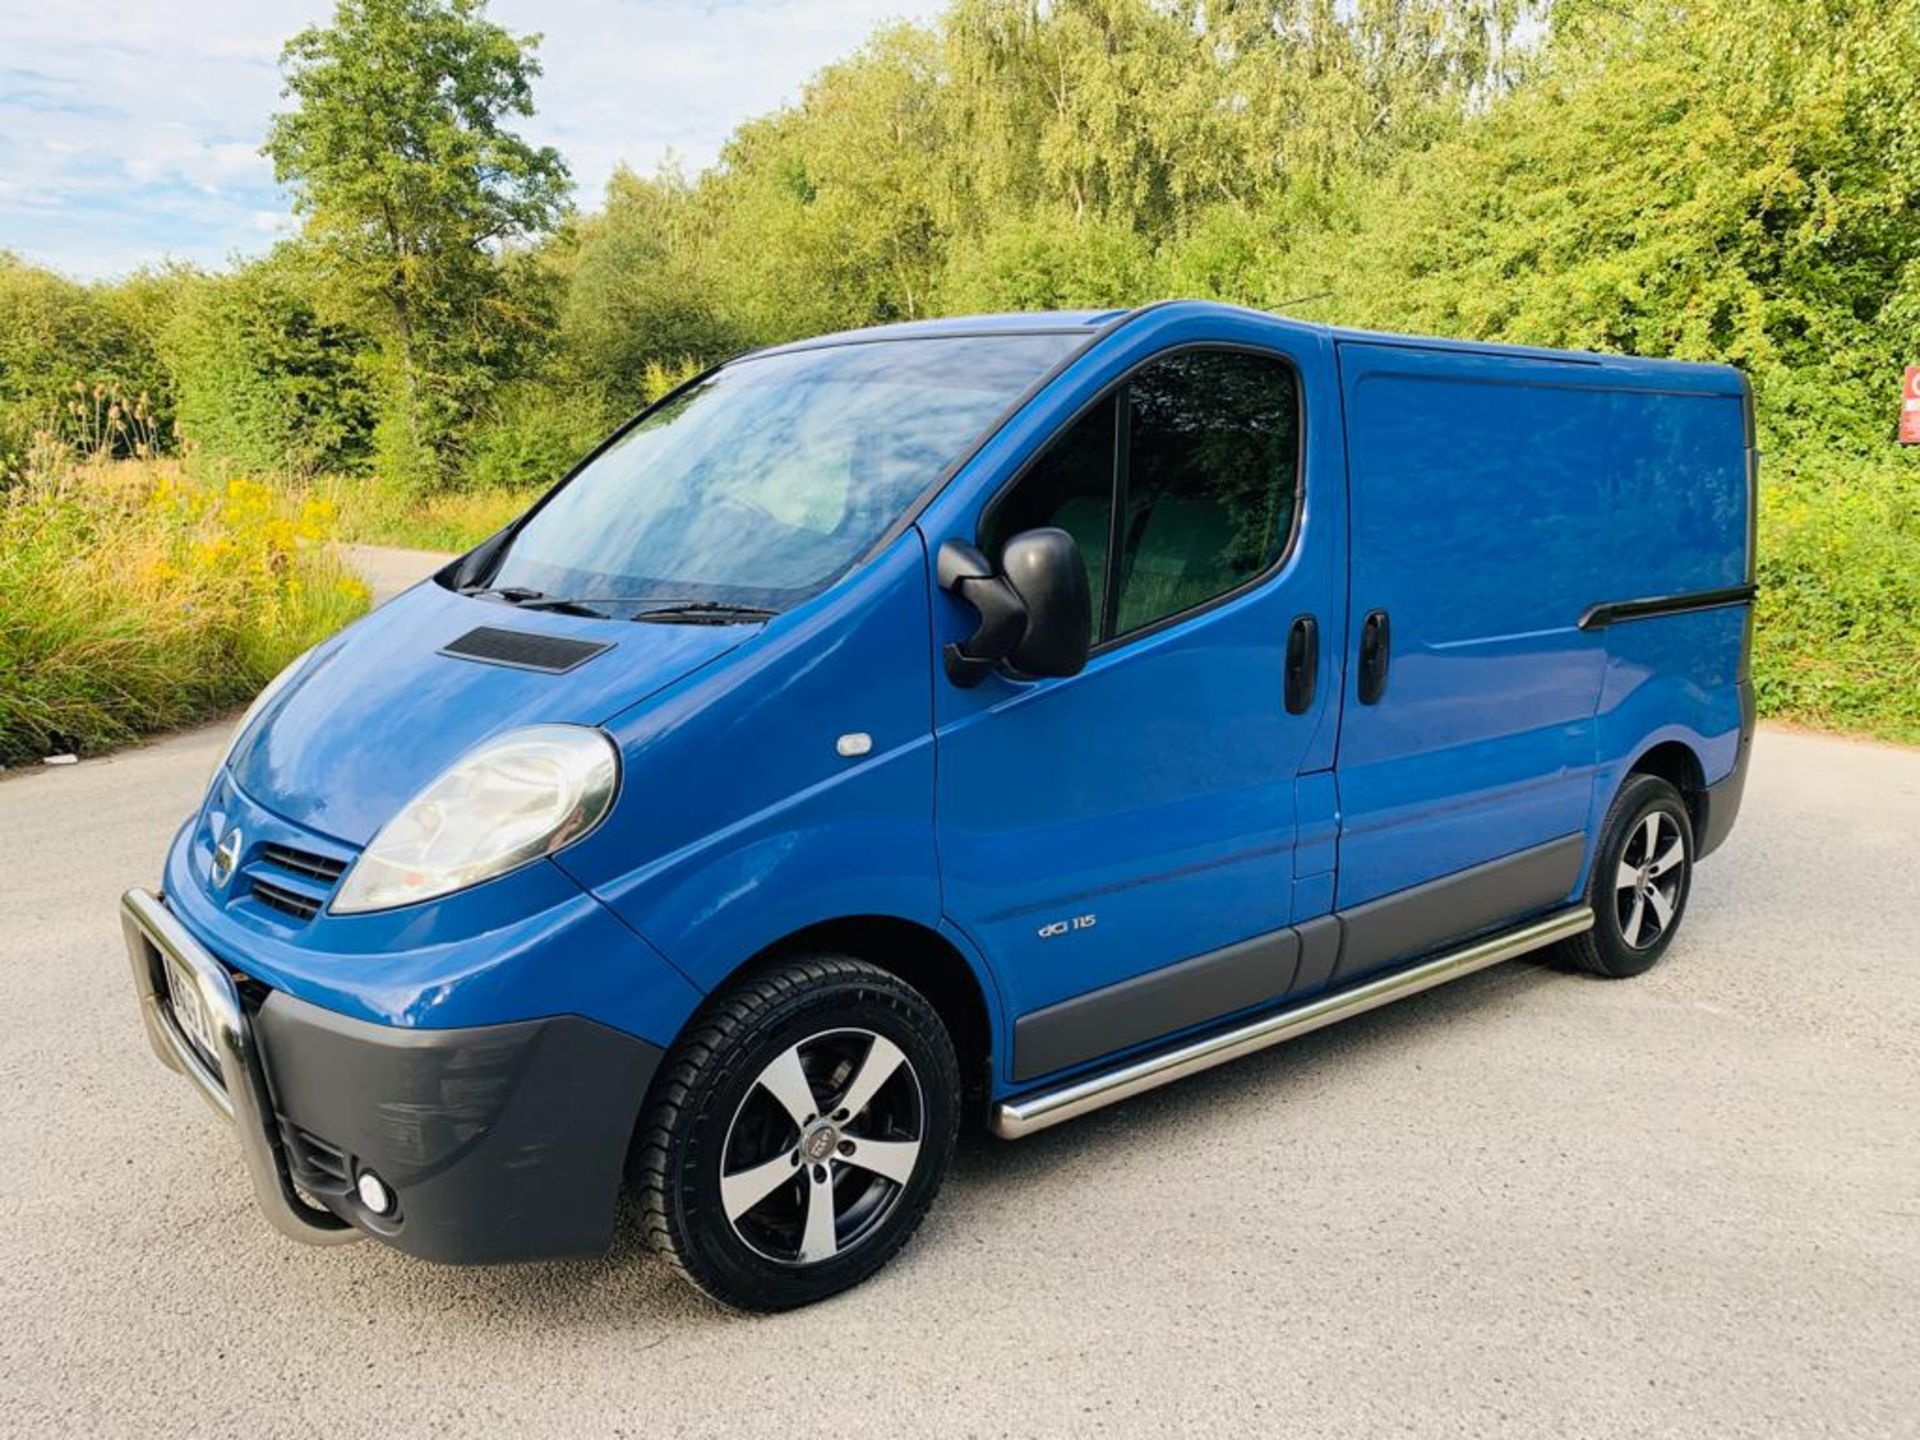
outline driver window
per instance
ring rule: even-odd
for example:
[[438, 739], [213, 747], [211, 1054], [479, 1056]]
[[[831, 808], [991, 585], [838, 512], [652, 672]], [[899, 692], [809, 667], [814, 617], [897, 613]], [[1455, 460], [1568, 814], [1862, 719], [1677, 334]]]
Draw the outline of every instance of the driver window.
[[1110, 395], [1092, 408], [1052, 442], [1020, 480], [992, 509], [982, 547], [997, 564], [1007, 539], [1026, 530], [1049, 526], [1064, 529], [1074, 537], [1087, 572], [1096, 634], [1104, 607], [1112, 509], [1116, 398]]
[[[1235, 590], [1273, 567], [1289, 542], [1298, 498], [1299, 396], [1293, 367], [1276, 356], [1232, 350], [1189, 349], [1145, 365], [1063, 431], [988, 512], [981, 546], [997, 565], [1007, 539], [1026, 530], [1051, 525], [1072, 533], [1087, 569], [1097, 643], [1137, 632]], [[1120, 498], [1122, 524], [1114, 526], [1115, 494]]]
[[1128, 386], [1128, 442], [1122, 488], [1125, 502], [1117, 595], [1107, 634], [1124, 635], [1220, 597], [1262, 574], [1278, 559], [1292, 531], [1299, 450], [1297, 392], [1291, 367], [1276, 358], [1247, 352], [1194, 350], [1177, 353], [1139, 370]]

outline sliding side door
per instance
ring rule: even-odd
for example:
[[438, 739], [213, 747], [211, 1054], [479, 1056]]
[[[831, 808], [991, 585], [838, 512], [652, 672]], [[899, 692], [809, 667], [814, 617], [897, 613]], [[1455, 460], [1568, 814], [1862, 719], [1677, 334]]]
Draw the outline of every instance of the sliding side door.
[[1348, 428], [1352, 545], [1348, 670], [1337, 770], [1342, 816], [1337, 894], [1346, 932], [1336, 984], [1570, 895], [1580, 873], [1596, 752], [1595, 715], [1605, 657], [1601, 637], [1576, 625], [1595, 596], [1609, 594], [1609, 399], [1602, 367], [1573, 361], [1344, 341], [1338, 347]]

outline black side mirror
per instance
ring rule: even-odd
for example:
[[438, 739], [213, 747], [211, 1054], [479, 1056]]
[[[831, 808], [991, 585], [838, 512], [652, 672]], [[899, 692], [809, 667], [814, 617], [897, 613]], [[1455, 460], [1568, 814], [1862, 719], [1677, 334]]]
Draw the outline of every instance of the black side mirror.
[[972, 605], [980, 616], [980, 626], [965, 643], [947, 645], [944, 657], [949, 678], [960, 687], [971, 688], [1002, 662], [1030, 676], [1066, 677], [1083, 669], [1090, 651], [1091, 603], [1085, 569], [1072, 535], [1055, 527], [1021, 532], [1006, 543], [998, 573], [977, 548], [959, 541], [946, 541], [937, 555], [936, 578], [941, 588]]

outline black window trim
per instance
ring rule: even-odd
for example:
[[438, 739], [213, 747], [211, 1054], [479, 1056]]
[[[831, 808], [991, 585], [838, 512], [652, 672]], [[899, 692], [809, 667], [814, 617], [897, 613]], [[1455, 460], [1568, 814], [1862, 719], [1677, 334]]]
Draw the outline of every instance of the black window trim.
[[[1181, 341], [1142, 358], [1080, 405], [1069, 418], [1057, 425], [982, 507], [975, 528], [975, 542], [984, 552], [986, 537], [1005, 498], [1020, 485], [1058, 439], [1100, 405], [1116, 397], [1113, 472], [1109, 493], [1112, 504], [1106, 584], [1099, 633], [1105, 637], [1091, 645], [1090, 660], [1197, 618], [1268, 583], [1290, 562], [1297, 548], [1304, 513], [1308, 417], [1301, 369], [1294, 357], [1280, 350], [1245, 341]], [[1126, 492], [1130, 409], [1124, 397], [1136, 375], [1149, 366], [1177, 355], [1194, 351], [1245, 354], [1280, 363], [1292, 378], [1296, 408], [1296, 449], [1290, 529], [1274, 561], [1264, 570], [1222, 593], [1122, 635], [1107, 635], [1109, 614], [1117, 621], [1117, 587], [1118, 541]]]
[[[1114, 427], [1109, 478], [1109, 531], [1102, 586], [1102, 613], [1098, 618], [1097, 637], [1109, 637], [1116, 631], [1119, 605], [1120, 563], [1124, 555], [1127, 527], [1127, 506], [1131, 468], [1132, 374], [1131, 370], [1126, 381], [1113, 390], [1112, 418]], [[1106, 641], [1095, 639], [1096, 647]]]

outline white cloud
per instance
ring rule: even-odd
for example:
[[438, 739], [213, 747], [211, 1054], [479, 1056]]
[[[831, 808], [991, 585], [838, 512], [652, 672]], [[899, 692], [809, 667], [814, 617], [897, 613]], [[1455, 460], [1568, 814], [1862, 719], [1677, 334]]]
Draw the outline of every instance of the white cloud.
[[[167, 6], [108, 0], [88, 6], [85, 22], [43, 0], [0, 0], [0, 246], [80, 276], [110, 275], [172, 256], [208, 265], [260, 250], [289, 225], [289, 208], [259, 150], [269, 114], [281, 104], [277, 57], [286, 38], [331, 13], [329, 0], [175, 0]], [[796, 97], [807, 76], [853, 50], [883, 22], [935, 15], [945, 0], [493, 0], [491, 16], [517, 33], [542, 32], [538, 115], [523, 127], [530, 139], [558, 147], [572, 166], [580, 204], [594, 205], [617, 162], [651, 170], [672, 155], [693, 170], [710, 163], [735, 125]]]

